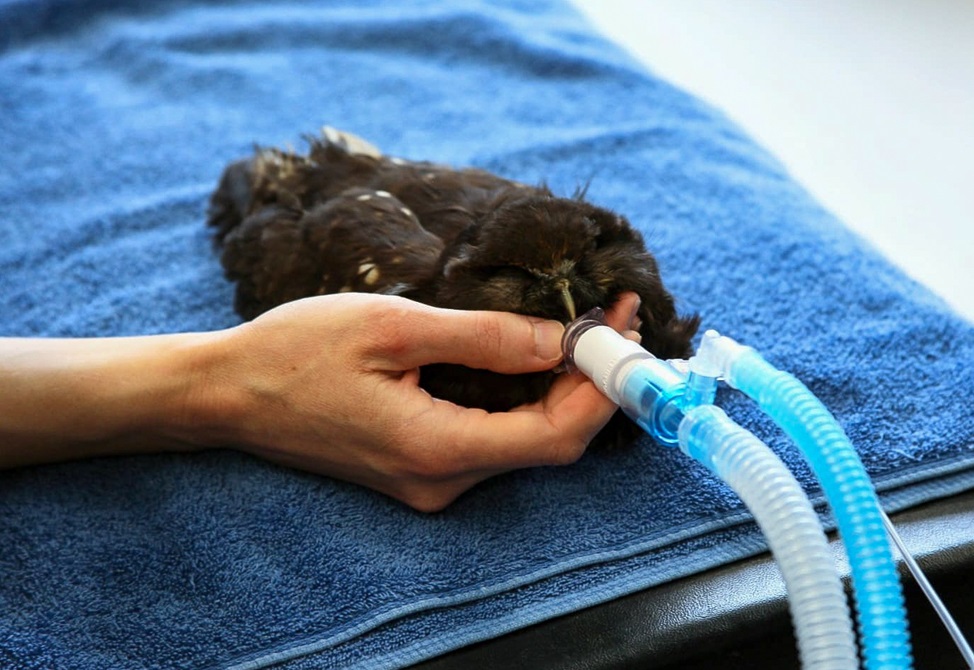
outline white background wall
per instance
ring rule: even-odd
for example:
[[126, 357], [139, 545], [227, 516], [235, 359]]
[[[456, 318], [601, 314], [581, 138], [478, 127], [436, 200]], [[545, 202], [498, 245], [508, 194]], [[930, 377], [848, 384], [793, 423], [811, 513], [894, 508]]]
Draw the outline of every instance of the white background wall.
[[909, 274], [935, 291], [970, 319], [974, 320], [974, 0], [608, 0], [573, 0], [603, 33], [629, 50], [652, 71], [722, 109], [786, 164], [794, 177], [849, 226], [862, 234]]

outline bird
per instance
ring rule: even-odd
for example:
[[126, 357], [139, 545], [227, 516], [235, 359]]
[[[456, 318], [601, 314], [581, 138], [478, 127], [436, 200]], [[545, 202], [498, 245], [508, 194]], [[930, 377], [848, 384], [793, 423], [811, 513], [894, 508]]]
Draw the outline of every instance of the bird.
[[[637, 315], [642, 346], [661, 359], [688, 358], [700, 320], [697, 314], [680, 315], [641, 234], [623, 216], [587, 201], [585, 187], [569, 197], [557, 197], [545, 184], [527, 185], [475, 167], [458, 168], [438, 163], [385, 155], [373, 144], [355, 134], [326, 126], [316, 135], [305, 136], [308, 151], [256, 146], [253, 155], [227, 164], [210, 199], [207, 217], [227, 280], [235, 282], [234, 309], [247, 320], [281, 304], [314, 295], [348, 292], [366, 292], [397, 295], [440, 308], [506, 311], [566, 323], [596, 307], [610, 307], [622, 292], [635, 291], [641, 300]], [[434, 397], [497, 413], [543, 398], [562, 369], [514, 375], [439, 363], [421, 367], [419, 385]], [[621, 445], [632, 441], [640, 430], [620, 413], [598, 434], [592, 444]]]

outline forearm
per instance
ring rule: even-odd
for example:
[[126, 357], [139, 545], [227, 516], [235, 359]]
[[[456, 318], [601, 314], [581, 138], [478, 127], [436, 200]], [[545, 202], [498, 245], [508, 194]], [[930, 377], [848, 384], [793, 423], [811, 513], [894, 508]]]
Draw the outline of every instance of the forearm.
[[205, 414], [197, 389], [203, 388], [206, 376], [213, 367], [214, 341], [220, 334], [184, 334], [127, 338], [59, 339], [0, 339], [0, 468], [102, 455], [191, 448], [206, 440], [206, 425], [199, 425]]

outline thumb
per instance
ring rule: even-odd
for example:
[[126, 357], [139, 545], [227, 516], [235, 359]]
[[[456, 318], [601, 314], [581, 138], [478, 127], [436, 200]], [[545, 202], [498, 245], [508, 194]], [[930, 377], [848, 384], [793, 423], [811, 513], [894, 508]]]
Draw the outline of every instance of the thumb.
[[510, 374], [550, 369], [562, 359], [561, 342], [564, 327], [560, 322], [501, 312], [457, 310], [429, 308], [400, 323], [395, 336], [388, 341], [389, 345], [373, 353], [375, 357], [391, 368], [403, 370], [433, 363], [453, 363]]

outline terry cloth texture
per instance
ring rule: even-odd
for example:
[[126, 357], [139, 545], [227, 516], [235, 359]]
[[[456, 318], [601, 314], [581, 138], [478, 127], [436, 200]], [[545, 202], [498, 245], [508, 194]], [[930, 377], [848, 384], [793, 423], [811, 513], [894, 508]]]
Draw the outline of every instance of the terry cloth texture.
[[[23, 336], [105, 336], [223, 328], [239, 322], [204, 224], [206, 201], [225, 164], [260, 145], [285, 145], [325, 123], [361, 135], [393, 155], [487, 168], [522, 181], [545, 181], [564, 195], [591, 178], [590, 200], [624, 213], [642, 230], [681, 306], [803, 379], [839, 417], [892, 510], [974, 486], [974, 329], [826, 212], [768, 155], [720, 113], [654, 76], [600, 36], [564, 1], [474, 0], [285, 2], [4, 0], [0, 7], [0, 334]], [[763, 540], [736, 496], [679, 452], [645, 441], [629, 451], [589, 454], [574, 466], [517, 471], [479, 485], [442, 514], [423, 515], [363, 488], [274, 466], [232, 451], [102, 459], [0, 473], [0, 666], [7, 668], [245, 668], [394, 667], [764, 550]], [[797, 452], [739, 395], [722, 391], [719, 403], [778, 450], [817, 500], [818, 490]]]

